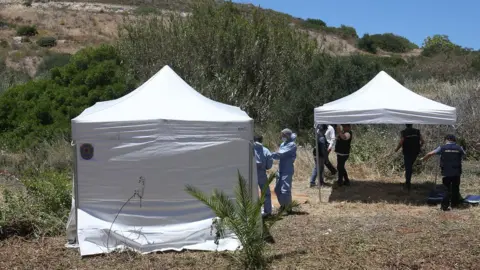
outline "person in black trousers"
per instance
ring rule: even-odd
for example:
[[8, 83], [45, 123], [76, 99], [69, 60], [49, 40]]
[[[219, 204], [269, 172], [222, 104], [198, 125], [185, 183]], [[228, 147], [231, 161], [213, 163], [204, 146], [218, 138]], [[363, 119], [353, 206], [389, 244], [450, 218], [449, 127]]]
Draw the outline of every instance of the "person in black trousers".
[[428, 153], [426, 156], [420, 159], [422, 161], [427, 160], [434, 155], [440, 155], [440, 165], [442, 176], [443, 185], [447, 188], [447, 193], [442, 202], [441, 210], [445, 211], [450, 210], [450, 206], [453, 208], [461, 206], [460, 186], [460, 182], [462, 171], [462, 160], [466, 155], [465, 151], [461, 146], [456, 144], [456, 139], [454, 135], [447, 135], [445, 138], [445, 144]]
[[411, 180], [413, 172], [413, 166], [420, 152], [422, 145], [423, 147], [424, 141], [419, 129], [412, 128], [412, 124], [406, 124], [406, 129], [402, 130], [401, 133], [400, 140], [395, 151], [396, 153], [401, 147], [402, 149], [404, 158], [405, 176], [405, 185], [408, 191], [411, 189]]
[[350, 124], [345, 124], [343, 125], [337, 125], [337, 137], [335, 147], [335, 151], [337, 156], [337, 160], [338, 180], [337, 182], [338, 186], [346, 185], [350, 185], [350, 180], [347, 172], [345, 166], [347, 160], [348, 160], [351, 148], [351, 144], [353, 137]]

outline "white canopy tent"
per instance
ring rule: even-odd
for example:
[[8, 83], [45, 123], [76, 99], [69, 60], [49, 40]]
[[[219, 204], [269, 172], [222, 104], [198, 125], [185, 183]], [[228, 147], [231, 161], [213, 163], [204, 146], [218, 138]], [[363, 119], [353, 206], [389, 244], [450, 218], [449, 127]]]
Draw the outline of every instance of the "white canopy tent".
[[222, 190], [232, 195], [237, 182], [238, 171], [249, 180], [252, 196], [258, 196], [256, 174], [253, 157], [253, 120], [240, 108], [213, 101], [196, 92], [171, 69], [167, 65], [150, 79], [134, 91], [116, 100], [100, 102], [85, 110], [71, 122], [75, 153], [74, 197], [72, 201], [72, 210], [67, 227], [67, 234], [70, 246], [79, 247], [82, 256], [110, 252], [119, 248], [129, 248], [142, 253], [159, 251], [188, 249], [201, 250], [236, 250], [240, 245], [234, 234], [221, 240], [219, 246], [215, 245], [211, 233], [213, 213], [200, 202], [185, 192], [185, 186], [189, 184], [209, 193], [214, 189]]
[[[381, 71], [375, 77], [359, 90], [345, 97], [323, 105], [314, 109], [314, 119], [315, 125], [320, 124], [418, 124], [454, 125], [456, 122], [456, 108], [445, 105], [417, 94], [402, 85], [385, 72]], [[317, 148], [317, 168], [319, 158]]]
[[375, 77], [359, 90], [347, 96], [314, 109], [314, 119], [316, 124], [321, 123], [328, 123], [371, 124], [433, 124], [452, 125], [456, 123], [456, 109], [419, 95], [404, 87], [385, 72], [381, 71]]

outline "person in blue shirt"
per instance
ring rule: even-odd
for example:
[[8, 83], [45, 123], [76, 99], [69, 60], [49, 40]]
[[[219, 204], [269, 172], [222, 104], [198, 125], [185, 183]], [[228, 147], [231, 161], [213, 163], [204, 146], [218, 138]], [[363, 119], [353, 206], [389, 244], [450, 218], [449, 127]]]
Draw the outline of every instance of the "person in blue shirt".
[[459, 207], [461, 203], [460, 188], [460, 180], [462, 172], [462, 160], [466, 154], [464, 150], [461, 146], [456, 144], [456, 139], [454, 135], [447, 135], [445, 138], [445, 144], [426, 154], [427, 155], [419, 160], [424, 161], [428, 160], [431, 156], [438, 155], [440, 156], [440, 165], [443, 185], [447, 188], [447, 193], [442, 202], [441, 209], [445, 211], [450, 210], [450, 206], [454, 208]]
[[[267, 175], [266, 171], [272, 168], [273, 162], [271, 151], [262, 145], [263, 141], [263, 137], [258, 135], [254, 137], [254, 147], [255, 157], [257, 169], [257, 174], [258, 184], [261, 190], [267, 185], [268, 185], [267, 180]], [[271, 215], [272, 211], [271, 194], [270, 188], [267, 186], [266, 191], [264, 206], [264, 212], [263, 216], [265, 217]]]
[[297, 147], [294, 140], [297, 136], [289, 129], [284, 129], [281, 133], [282, 143], [280, 146], [278, 151], [272, 154], [272, 158], [275, 160], [279, 160], [279, 173], [276, 184], [275, 191], [282, 211], [284, 209], [288, 212], [286, 213], [291, 213], [291, 209], [285, 209], [285, 208], [291, 204], [292, 200], [292, 195], [291, 191], [292, 187], [292, 182], [294, 171], [294, 164], [296, 156]]

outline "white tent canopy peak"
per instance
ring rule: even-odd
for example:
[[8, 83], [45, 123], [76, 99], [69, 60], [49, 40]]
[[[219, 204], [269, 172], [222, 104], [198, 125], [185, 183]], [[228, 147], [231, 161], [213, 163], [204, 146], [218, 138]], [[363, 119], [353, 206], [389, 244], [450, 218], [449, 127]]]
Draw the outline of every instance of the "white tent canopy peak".
[[347, 96], [314, 109], [316, 123], [332, 123], [371, 124], [403, 124], [407, 123], [418, 124], [454, 124], [456, 121], [456, 109], [438, 102], [429, 99], [418, 94], [403, 86], [385, 72], [381, 71], [370, 81], [359, 90]]
[[217, 102], [210, 99], [200, 94], [190, 86], [168, 66], [165, 66], [151, 78], [136, 89], [123, 97], [109, 101], [99, 102], [83, 111], [79, 116], [71, 121], [81, 123], [135, 121], [145, 121], [162, 119], [167, 120], [196, 121], [209, 122], [229, 122], [236, 121], [241, 122], [252, 119], [243, 111], [237, 107]]

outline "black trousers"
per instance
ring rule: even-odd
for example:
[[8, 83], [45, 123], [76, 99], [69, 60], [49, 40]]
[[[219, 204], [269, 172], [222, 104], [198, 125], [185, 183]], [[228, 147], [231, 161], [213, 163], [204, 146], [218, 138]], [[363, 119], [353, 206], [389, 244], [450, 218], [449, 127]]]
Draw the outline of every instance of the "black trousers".
[[[336, 174], [337, 173], [337, 169], [332, 165], [329, 159], [329, 154], [327, 151], [327, 157], [325, 159], [325, 163], [324, 163], [325, 165], [332, 174]], [[327, 150], [329, 146], [329, 145], [327, 142]]]
[[442, 209], [446, 209], [450, 206], [454, 207], [459, 206], [460, 202], [460, 176], [453, 176], [451, 177], [443, 177], [443, 184], [447, 189], [447, 193], [442, 202]]
[[337, 161], [338, 179], [338, 183], [340, 184], [344, 183], [342, 182], [348, 183], [350, 182], [348, 176], [345, 166], [347, 159], [348, 161], [349, 155], [343, 156], [345, 155], [338, 155], [337, 153]]
[[418, 154], [404, 154], [404, 158], [405, 174], [406, 183], [409, 184], [411, 183], [411, 180], [413, 172], [413, 167], [414, 163], [418, 156]]

